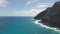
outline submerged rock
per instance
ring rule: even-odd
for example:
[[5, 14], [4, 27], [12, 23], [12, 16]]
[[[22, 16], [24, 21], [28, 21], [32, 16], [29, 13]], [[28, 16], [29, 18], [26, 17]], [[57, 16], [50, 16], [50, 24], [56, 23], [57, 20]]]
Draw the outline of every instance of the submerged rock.
[[[40, 13], [36, 16], [35, 15], [34, 19], [39, 20], [41, 20], [41, 24], [42, 22], [43, 24], [51, 27], [55, 27], [60, 28], [60, 0], [59, 2], [55, 2], [55, 4], [51, 7], [48, 8]], [[39, 21], [39, 23], [40, 23], [40, 22]]]

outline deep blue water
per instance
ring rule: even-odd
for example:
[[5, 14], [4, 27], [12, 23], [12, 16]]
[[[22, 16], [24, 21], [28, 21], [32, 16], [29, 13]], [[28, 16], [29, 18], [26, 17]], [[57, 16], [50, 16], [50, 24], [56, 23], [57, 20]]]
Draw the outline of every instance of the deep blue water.
[[0, 34], [60, 34], [58, 32], [48, 29], [41, 27], [33, 23], [35, 21], [31, 19], [33, 19], [33, 17], [0, 17]]

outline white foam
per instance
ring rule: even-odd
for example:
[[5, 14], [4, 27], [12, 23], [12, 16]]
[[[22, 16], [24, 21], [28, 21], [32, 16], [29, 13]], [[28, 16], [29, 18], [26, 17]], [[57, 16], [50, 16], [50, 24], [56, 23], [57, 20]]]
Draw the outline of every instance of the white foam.
[[34, 22], [34, 23], [43, 27], [50, 29], [57, 31], [60, 31], [60, 30], [59, 30], [56, 28], [52, 28], [48, 26], [41, 24], [43, 23], [39, 23], [37, 22], [41, 20], [37, 20], [35, 21]]

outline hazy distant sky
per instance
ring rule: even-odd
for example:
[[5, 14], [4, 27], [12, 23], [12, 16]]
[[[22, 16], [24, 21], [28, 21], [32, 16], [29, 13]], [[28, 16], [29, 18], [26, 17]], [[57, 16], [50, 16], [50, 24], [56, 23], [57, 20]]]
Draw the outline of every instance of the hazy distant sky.
[[0, 0], [0, 16], [34, 16], [43, 10], [44, 10], [48, 7], [51, 7], [56, 1], [60, 1], [60, 0]]

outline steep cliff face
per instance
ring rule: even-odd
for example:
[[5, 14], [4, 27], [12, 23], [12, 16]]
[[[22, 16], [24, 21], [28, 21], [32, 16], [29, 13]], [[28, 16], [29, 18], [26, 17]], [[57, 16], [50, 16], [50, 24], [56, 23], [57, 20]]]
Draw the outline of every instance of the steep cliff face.
[[51, 8], [47, 8], [47, 9], [40, 13], [35, 17], [33, 18], [37, 20], [41, 20], [41, 22], [45, 25], [52, 27], [56, 27], [60, 28], [60, 1], [58, 2], [56, 2]]
[[38, 20], [42, 19], [47, 12], [51, 10], [49, 9], [52, 7], [48, 7], [48, 8], [40, 13], [36, 16], [35, 15], [34, 19]]

